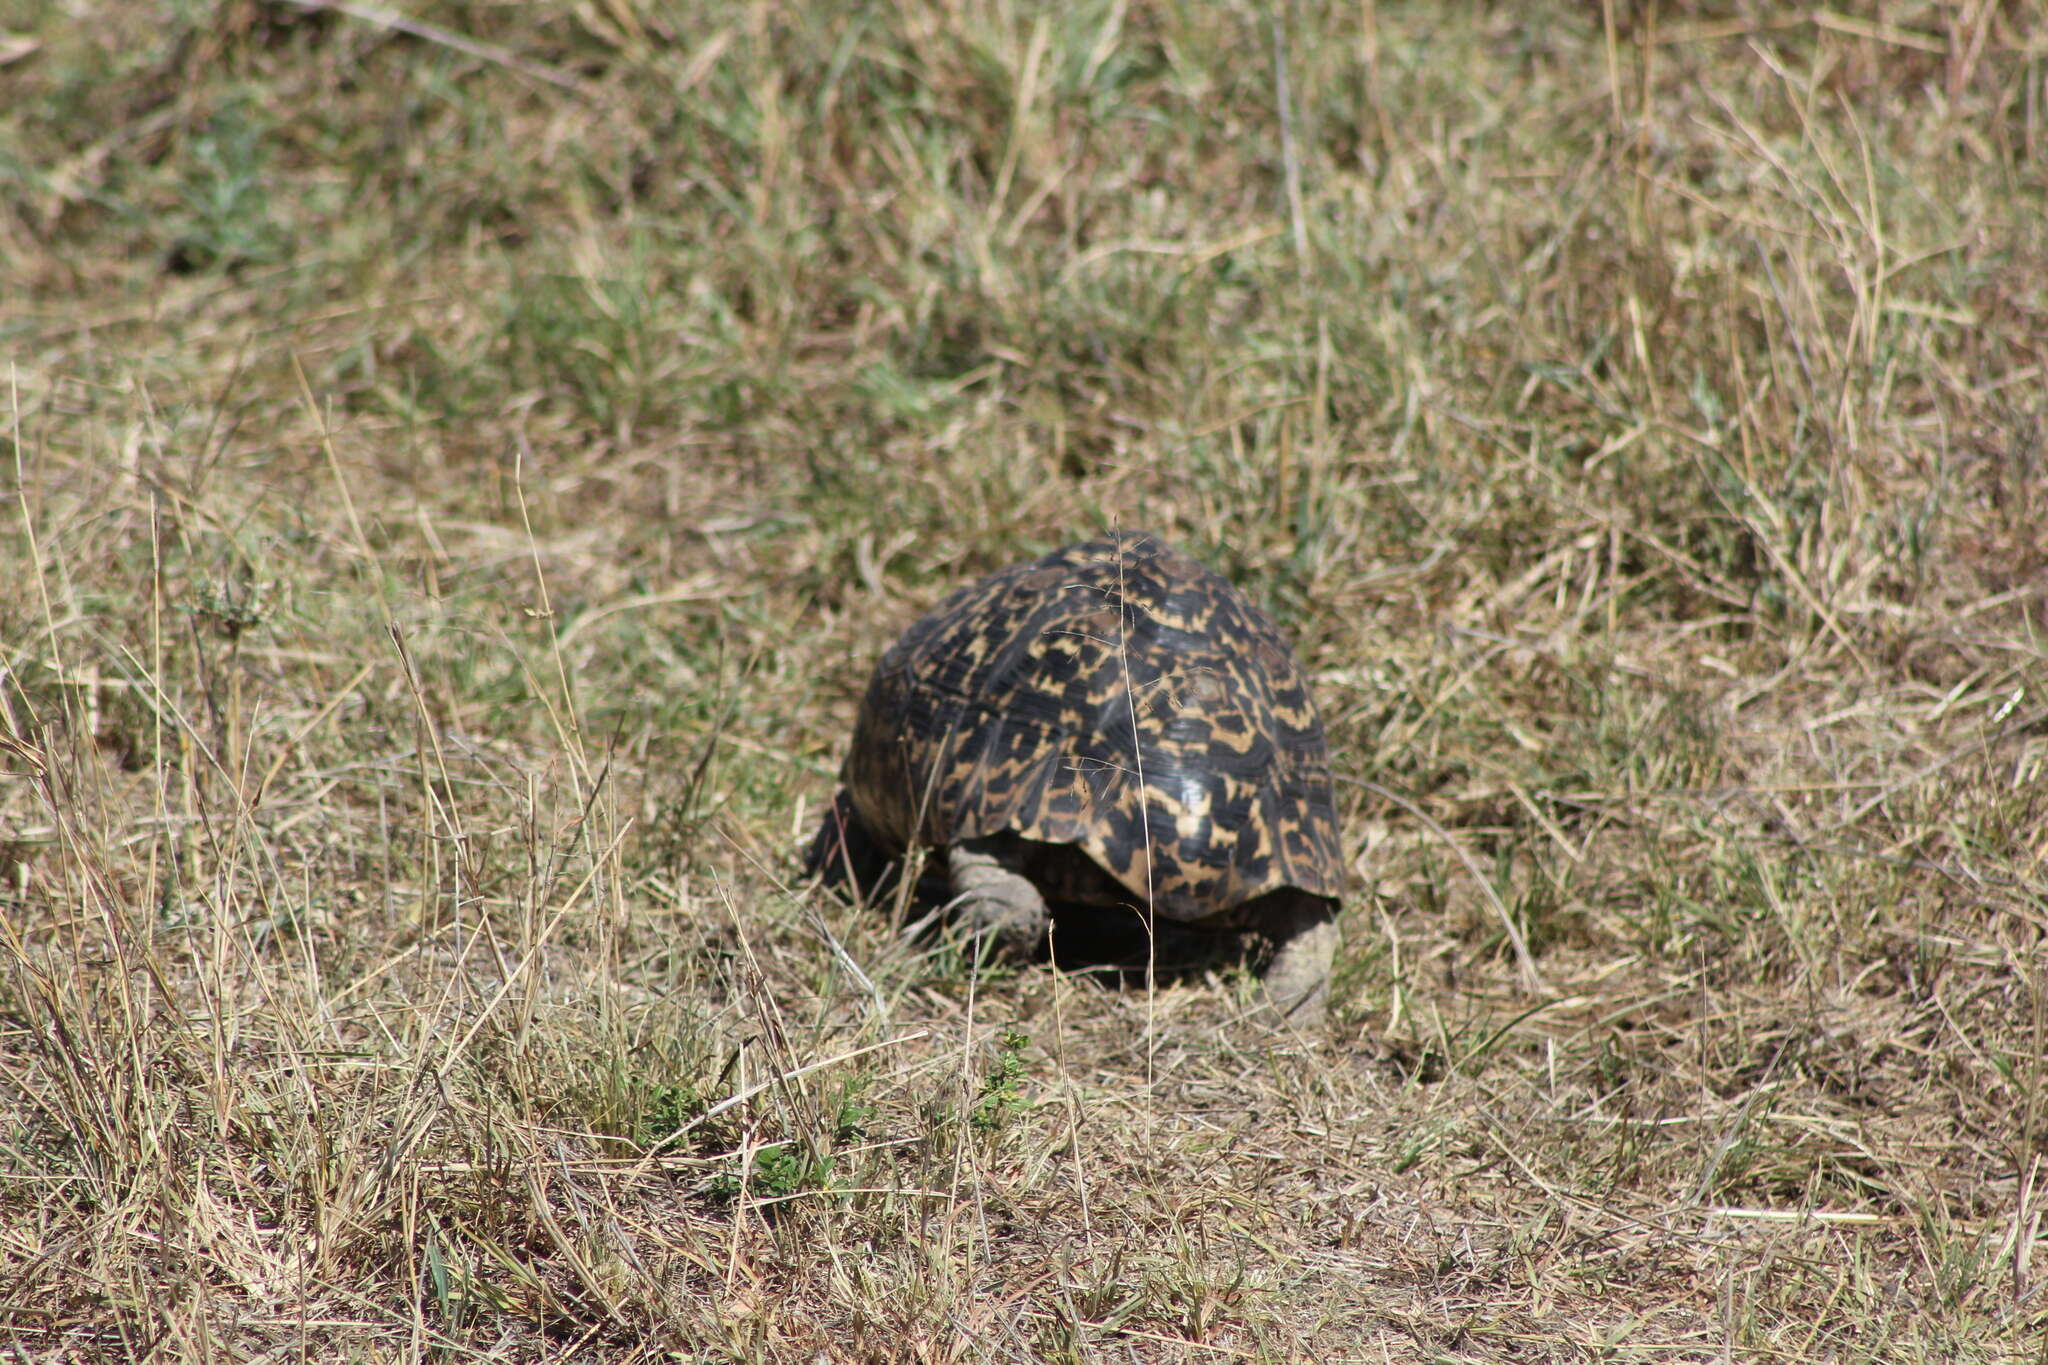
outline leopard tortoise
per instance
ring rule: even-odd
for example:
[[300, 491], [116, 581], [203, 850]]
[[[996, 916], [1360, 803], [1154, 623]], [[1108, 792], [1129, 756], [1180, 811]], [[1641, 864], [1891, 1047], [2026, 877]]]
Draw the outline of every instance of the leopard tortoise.
[[955, 592], [913, 625], [880, 660], [861, 705], [839, 792], [811, 849], [810, 870], [828, 875], [922, 846], [937, 850], [957, 913], [974, 933], [1011, 954], [1030, 954], [1045, 938], [1049, 901], [1060, 907], [1124, 906], [1203, 929], [1253, 931], [1272, 945], [1262, 979], [1271, 1010], [1297, 1025], [1321, 1019], [1334, 949], [1342, 867], [1324, 732], [1297, 660], [1271, 620], [1228, 582], [1154, 535], [1138, 531], [1080, 543], [994, 573]]

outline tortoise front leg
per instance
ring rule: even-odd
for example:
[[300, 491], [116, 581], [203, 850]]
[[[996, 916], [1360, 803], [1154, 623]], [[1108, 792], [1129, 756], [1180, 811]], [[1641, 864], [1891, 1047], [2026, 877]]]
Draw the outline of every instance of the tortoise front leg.
[[1006, 957], [1026, 959], [1035, 951], [1047, 930], [1048, 914], [1042, 895], [1032, 882], [1003, 863], [990, 840], [970, 840], [948, 846], [947, 863], [953, 901], [970, 933], [996, 952]]
[[1279, 1021], [1301, 1029], [1319, 1027], [1325, 1016], [1332, 963], [1340, 939], [1335, 906], [1325, 898], [1298, 893], [1272, 909], [1262, 928], [1274, 944], [1274, 954], [1261, 977], [1269, 1013]]

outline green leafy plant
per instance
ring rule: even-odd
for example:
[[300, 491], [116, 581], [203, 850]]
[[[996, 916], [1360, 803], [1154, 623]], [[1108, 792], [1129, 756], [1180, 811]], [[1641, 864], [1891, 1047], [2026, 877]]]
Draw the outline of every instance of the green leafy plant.
[[652, 1154], [678, 1150], [686, 1140], [678, 1131], [705, 1112], [707, 1104], [697, 1087], [688, 1083], [668, 1083], [655, 1086], [649, 1092], [647, 1103], [634, 1127], [634, 1139]]
[[1010, 1028], [999, 1041], [996, 1061], [986, 1075], [970, 1114], [970, 1124], [978, 1130], [991, 1133], [1000, 1130], [1018, 1113], [1030, 1105], [1021, 1092], [1021, 1082], [1027, 1073], [1023, 1052], [1029, 1041], [1028, 1036]]

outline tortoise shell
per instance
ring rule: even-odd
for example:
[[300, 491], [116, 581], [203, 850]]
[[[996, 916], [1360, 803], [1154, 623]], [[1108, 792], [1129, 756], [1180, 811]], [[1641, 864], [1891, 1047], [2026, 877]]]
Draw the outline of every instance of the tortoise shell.
[[1078, 848], [1139, 905], [1180, 922], [1215, 919], [1260, 896], [1289, 887], [1336, 901], [1341, 883], [1337, 829], [1324, 731], [1298, 662], [1273, 623], [1231, 584], [1151, 533], [1124, 533], [1067, 547], [991, 575], [953, 593], [907, 631], [882, 658], [867, 689], [843, 772], [844, 798], [867, 835], [889, 853], [999, 835]]

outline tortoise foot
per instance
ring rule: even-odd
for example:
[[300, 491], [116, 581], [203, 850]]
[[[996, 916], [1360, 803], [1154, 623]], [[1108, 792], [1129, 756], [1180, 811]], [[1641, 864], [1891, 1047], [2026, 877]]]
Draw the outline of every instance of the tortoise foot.
[[1276, 907], [1263, 929], [1274, 942], [1274, 953], [1261, 978], [1268, 1013], [1275, 1022], [1306, 1029], [1322, 1025], [1327, 1009], [1329, 978], [1340, 935], [1332, 903], [1320, 897], [1299, 894], [1283, 907]]
[[947, 848], [947, 863], [953, 900], [959, 919], [986, 952], [1014, 959], [1027, 959], [1044, 939], [1049, 917], [1043, 896], [1030, 880], [1008, 867], [984, 841], [966, 841]]

